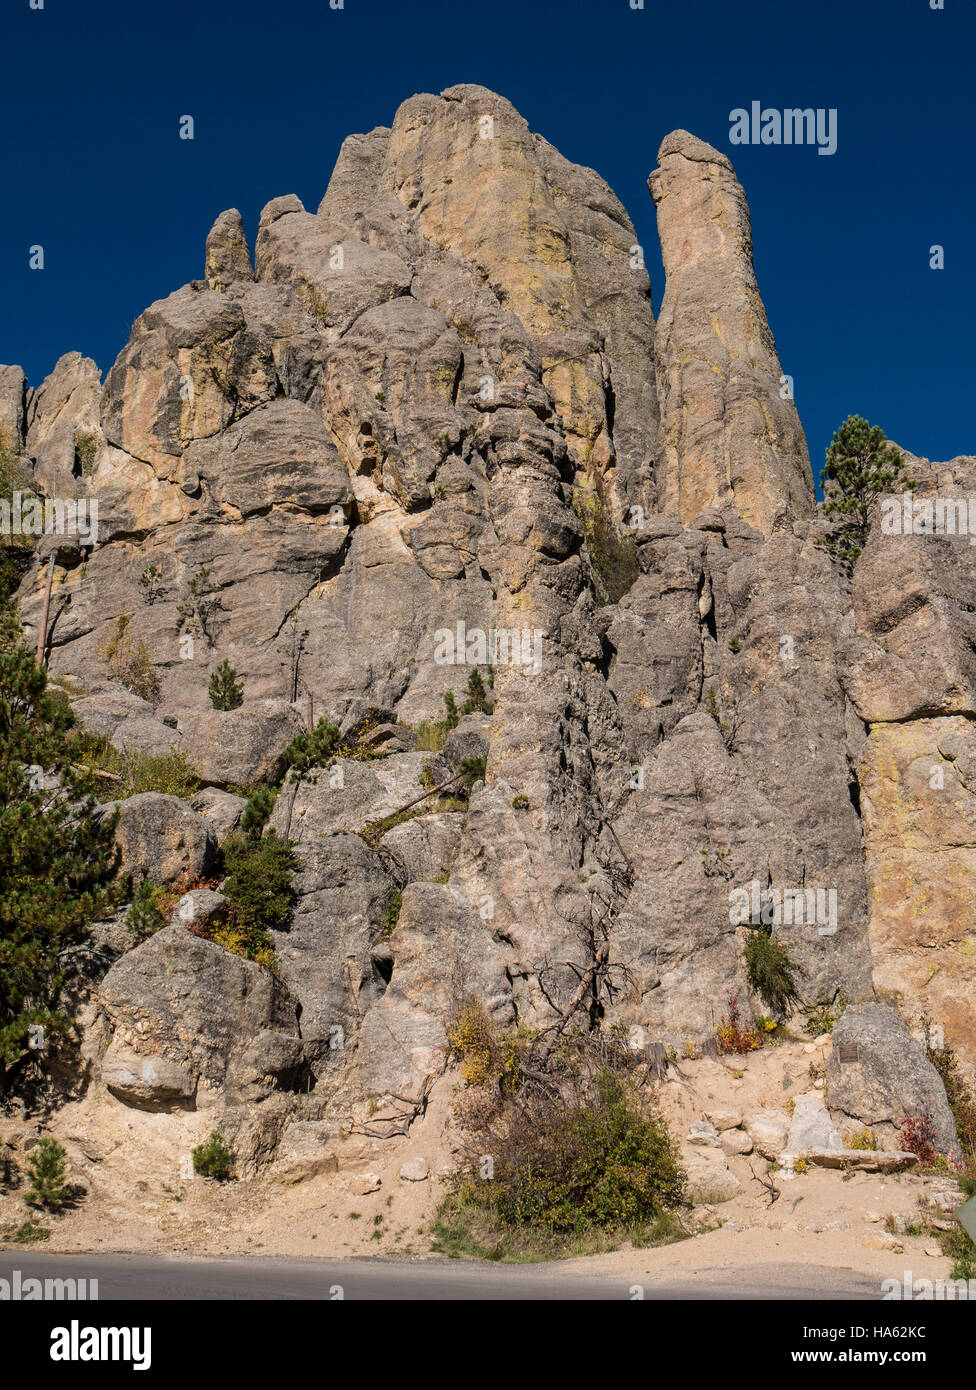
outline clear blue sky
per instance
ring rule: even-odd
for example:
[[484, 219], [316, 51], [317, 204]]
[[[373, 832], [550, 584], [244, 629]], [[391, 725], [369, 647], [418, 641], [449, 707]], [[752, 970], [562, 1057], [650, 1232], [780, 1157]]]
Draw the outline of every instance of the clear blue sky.
[[[473, 81], [501, 92], [569, 159], [597, 168], [626, 204], [648, 253], [657, 311], [664, 283], [646, 180], [663, 134], [680, 125], [730, 153], [750, 200], [760, 287], [809, 440], [816, 473], [832, 431], [849, 412], [863, 414], [911, 451], [937, 460], [976, 450], [973, 422], [976, 184], [973, 177], [976, 28], [973, 0], [947, 0], [941, 13], [924, 0], [645, 0], [644, 11], [631, 11], [630, 0], [347, 0], [339, 12], [320, 0], [48, 0], [35, 12], [26, 0], [5, 0], [0, 30], [3, 61], [4, 211], [0, 223], [0, 361], [21, 363], [36, 385], [65, 350], [79, 349], [107, 372], [142, 308], [202, 273], [204, 238], [217, 212], [237, 205], [252, 241], [261, 207], [273, 196], [294, 191], [314, 210], [345, 134], [390, 124], [398, 103], [411, 94]], [[729, 111], [755, 100], [771, 107], [837, 107], [839, 145], [830, 158], [809, 147], [730, 147]], [[44, 245], [46, 269], [28, 270], [28, 246]], [[177, 138], [182, 114], [195, 117], [195, 140]], [[929, 269], [929, 246], [945, 247], [945, 270]]]

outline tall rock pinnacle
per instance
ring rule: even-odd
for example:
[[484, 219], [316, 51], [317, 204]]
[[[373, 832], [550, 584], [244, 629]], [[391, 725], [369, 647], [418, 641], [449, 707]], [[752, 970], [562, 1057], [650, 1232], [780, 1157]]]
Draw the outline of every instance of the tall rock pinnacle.
[[728, 157], [684, 130], [666, 136], [648, 183], [656, 208], [667, 286], [655, 334], [661, 426], [658, 478], [659, 506], [688, 522], [705, 507], [730, 508], [768, 536], [778, 520], [812, 514], [814, 493], [807, 446], [796, 408], [782, 381], [782, 371], [755, 277], [748, 204]]

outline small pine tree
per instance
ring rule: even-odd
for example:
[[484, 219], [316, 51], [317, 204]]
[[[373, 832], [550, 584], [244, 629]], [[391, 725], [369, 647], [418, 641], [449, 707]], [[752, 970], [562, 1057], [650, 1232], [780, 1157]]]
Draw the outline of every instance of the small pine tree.
[[231, 1178], [233, 1155], [227, 1147], [223, 1136], [219, 1130], [214, 1130], [207, 1141], [192, 1150], [192, 1159], [194, 1170], [198, 1175], [222, 1181]]
[[225, 658], [211, 675], [209, 685], [209, 694], [212, 705], [216, 710], [225, 711], [236, 709], [243, 704], [243, 683], [238, 683], [236, 671]]
[[468, 714], [476, 711], [488, 714], [493, 713], [494, 706], [489, 699], [487, 690], [478, 667], [474, 667], [470, 673], [467, 686], [468, 698], [462, 708], [463, 713]]
[[252, 791], [242, 815], [240, 825], [243, 832], [251, 838], [260, 838], [275, 805], [278, 793], [277, 788], [262, 784]]
[[221, 890], [232, 903], [237, 917], [243, 926], [261, 931], [280, 927], [289, 916], [294, 898], [292, 883], [293, 873], [299, 866], [293, 849], [272, 830], [261, 839], [251, 839], [241, 835], [231, 835], [222, 846], [226, 879]]
[[30, 1185], [24, 1199], [28, 1206], [53, 1212], [61, 1211], [71, 1194], [67, 1184], [67, 1172], [65, 1163], [66, 1151], [55, 1139], [47, 1137], [40, 1139], [28, 1158], [27, 1169]]
[[304, 731], [296, 736], [285, 750], [283, 755], [286, 765], [301, 775], [314, 768], [327, 766], [335, 755], [340, 739], [339, 727], [321, 718], [312, 731]]
[[450, 730], [456, 728], [460, 721], [460, 714], [457, 707], [455, 696], [450, 690], [444, 693], [444, 701], [446, 709], [446, 715], [443, 723], [444, 727]]
[[859, 416], [850, 416], [835, 433], [827, 451], [822, 477], [825, 516], [837, 520], [834, 529], [822, 543], [823, 547], [848, 570], [852, 568], [866, 542], [870, 528], [870, 514], [876, 499], [899, 489], [906, 481], [901, 452], [889, 444], [882, 429]]

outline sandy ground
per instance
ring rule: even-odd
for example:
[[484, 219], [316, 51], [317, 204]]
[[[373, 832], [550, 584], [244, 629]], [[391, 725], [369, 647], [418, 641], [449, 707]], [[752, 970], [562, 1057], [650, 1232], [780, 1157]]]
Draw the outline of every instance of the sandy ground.
[[[427, 1256], [431, 1254], [431, 1222], [444, 1192], [441, 1174], [450, 1167], [453, 1147], [451, 1110], [460, 1082], [450, 1073], [435, 1086], [426, 1114], [404, 1138], [382, 1142], [350, 1135], [336, 1150], [337, 1171], [311, 1172], [300, 1165], [283, 1170], [276, 1164], [256, 1178], [225, 1183], [187, 1176], [186, 1152], [210, 1132], [207, 1115], [176, 1117], [130, 1110], [105, 1097], [64, 1108], [53, 1131], [68, 1149], [71, 1177], [87, 1189], [78, 1207], [57, 1220], [43, 1219], [52, 1236], [35, 1249], [56, 1252], [106, 1252], [185, 1255], [271, 1255], [288, 1257]], [[814, 1168], [789, 1180], [773, 1175], [779, 1194], [773, 1202], [759, 1179], [767, 1173], [767, 1161], [754, 1153], [727, 1160], [742, 1187], [732, 1200], [695, 1209], [700, 1234], [661, 1248], [619, 1251], [565, 1261], [566, 1274], [611, 1275], [636, 1282], [700, 1281], [720, 1285], [724, 1278], [783, 1281], [783, 1266], [819, 1271], [818, 1286], [829, 1287], [831, 1270], [860, 1273], [879, 1285], [884, 1278], [948, 1277], [950, 1267], [932, 1236], [893, 1236], [884, 1230], [888, 1218], [918, 1219], [919, 1207], [953, 1188], [948, 1180], [903, 1173], [889, 1176]], [[719, 1105], [743, 1110], [783, 1107], [789, 1095], [812, 1089], [826, 1045], [794, 1042], [740, 1059], [684, 1061], [661, 1091], [661, 1105], [674, 1135], [684, 1138], [692, 1122]], [[0, 1196], [0, 1229], [21, 1223], [27, 1213], [18, 1190]], [[400, 1174], [406, 1163], [422, 1158], [429, 1176], [413, 1182]], [[366, 1173], [380, 1180], [374, 1192], [360, 1192]], [[688, 1157], [703, 1152], [686, 1146]]]

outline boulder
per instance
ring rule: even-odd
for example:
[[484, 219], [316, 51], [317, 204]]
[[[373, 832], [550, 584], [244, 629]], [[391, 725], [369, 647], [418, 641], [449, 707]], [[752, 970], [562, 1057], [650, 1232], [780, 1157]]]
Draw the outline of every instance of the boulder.
[[281, 700], [261, 700], [246, 703], [236, 709], [225, 711], [211, 709], [187, 714], [180, 720], [180, 748], [189, 763], [205, 783], [225, 788], [229, 785], [248, 786], [258, 782], [275, 783], [286, 769], [282, 755], [286, 747], [305, 728], [301, 717], [291, 705]]
[[241, 817], [247, 805], [246, 799], [215, 787], [206, 787], [194, 796], [190, 804], [205, 820], [219, 843], [239, 828]]
[[167, 1059], [182, 1071], [166, 1075], [171, 1085], [175, 1076], [194, 1075], [226, 1101], [257, 1100], [274, 1088], [292, 1086], [300, 1075], [304, 1053], [296, 1022], [296, 1003], [280, 980], [270, 971], [196, 935], [175, 921], [123, 956], [109, 970], [98, 988], [97, 1001], [114, 1032], [113, 1048], [139, 1080], [121, 1085], [119, 1067], [112, 1066], [113, 1089], [125, 1099], [143, 1084], [140, 1059]]
[[133, 887], [137, 887], [146, 879], [157, 886], [171, 886], [183, 880], [191, 880], [206, 876], [216, 865], [216, 841], [204, 819], [176, 796], [148, 791], [108, 805], [104, 812], [118, 811], [116, 840], [120, 853], [118, 869], [120, 876], [131, 876]]
[[72, 711], [79, 726], [88, 732], [106, 737], [112, 746], [121, 752], [135, 751], [156, 756], [164, 755], [177, 747], [180, 738], [177, 730], [161, 721], [150, 703], [129, 692], [112, 692], [98, 694], [75, 700], [72, 705]]
[[754, 1147], [752, 1139], [742, 1129], [736, 1128], [724, 1130], [720, 1137], [720, 1143], [723, 1153], [727, 1156], [745, 1155], [751, 1153]]
[[705, 1112], [705, 1118], [717, 1131], [722, 1132], [740, 1127], [743, 1119], [741, 1110], [729, 1107], [719, 1107]]
[[136, 1108], [151, 1110], [193, 1109], [198, 1075], [192, 1067], [167, 1057], [134, 1052], [131, 1048], [112, 1042], [102, 1061], [101, 1078], [108, 1090], [123, 1102]]
[[741, 1189], [741, 1183], [728, 1168], [723, 1157], [719, 1155], [714, 1158], [693, 1156], [683, 1159], [683, 1166], [687, 1175], [687, 1196], [692, 1203], [724, 1203], [734, 1198]]
[[719, 1147], [720, 1142], [718, 1130], [709, 1121], [698, 1121], [693, 1123], [685, 1142], [692, 1145], [715, 1148]]
[[172, 914], [173, 922], [199, 933], [206, 933], [207, 929], [224, 924], [229, 914], [230, 902], [223, 894], [209, 889], [194, 889], [182, 896], [174, 906]]
[[793, 1153], [811, 1149], [842, 1149], [843, 1142], [827, 1111], [822, 1094], [818, 1092], [808, 1092], [797, 1096], [788, 1134], [786, 1149]]
[[790, 1119], [783, 1111], [772, 1109], [763, 1109], [745, 1118], [743, 1127], [757, 1151], [765, 1157], [772, 1159], [777, 1157], [786, 1149], [790, 1128]]
[[[927, 1057], [924, 1047], [911, 1036], [899, 1013], [888, 1004], [870, 1003], [848, 1007], [834, 1028], [832, 1053], [828, 1061], [826, 1079], [830, 1109], [841, 1124], [854, 1120], [863, 1125], [887, 1125], [899, 1133], [906, 1120], [928, 1114], [934, 1132], [933, 1144], [939, 1153], [955, 1156], [959, 1153], [958, 1136], [941, 1077]], [[856, 1060], [846, 1060], [856, 1052]]]

